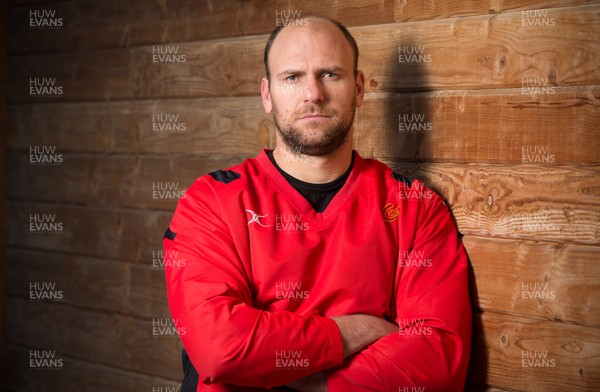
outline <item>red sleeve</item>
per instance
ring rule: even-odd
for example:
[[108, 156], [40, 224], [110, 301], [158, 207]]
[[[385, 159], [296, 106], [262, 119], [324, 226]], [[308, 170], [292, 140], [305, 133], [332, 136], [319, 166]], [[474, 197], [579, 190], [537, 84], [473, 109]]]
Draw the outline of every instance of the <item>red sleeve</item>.
[[[290, 312], [266, 312], [253, 307], [249, 275], [251, 266], [244, 262], [234, 246], [230, 230], [221, 218], [225, 207], [220, 204], [224, 198], [217, 198], [208, 180], [200, 178], [186, 193], [179, 203], [164, 240], [165, 257], [172, 258], [170, 263], [165, 262], [165, 270], [169, 305], [174, 323], [178, 326], [183, 344], [203, 383], [222, 383], [267, 388], [289, 382], [340, 364], [343, 360], [341, 333], [334, 321], [328, 318], [317, 316], [301, 317]], [[298, 367], [286, 366], [278, 368], [277, 361], [284, 357], [289, 359], [291, 352], [300, 362]]]
[[[471, 335], [471, 308], [468, 293], [468, 264], [467, 257], [448, 209], [436, 194], [429, 200], [418, 200], [419, 210], [412, 221], [409, 213], [399, 215], [400, 251], [395, 281], [395, 304], [396, 322], [399, 326], [399, 332], [384, 337], [346, 361], [344, 365], [326, 373], [329, 392], [348, 391], [392, 391], [415, 390], [452, 392], [463, 390], [469, 359]], [[416, 233], [410, 249], [403, 249], [403, 243], [409, 230], [415, 231], [416, 226]]]

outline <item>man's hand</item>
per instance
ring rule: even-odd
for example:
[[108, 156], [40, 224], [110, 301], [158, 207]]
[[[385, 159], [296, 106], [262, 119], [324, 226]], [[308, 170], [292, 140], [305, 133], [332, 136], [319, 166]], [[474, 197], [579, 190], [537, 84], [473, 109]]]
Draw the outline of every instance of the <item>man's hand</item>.
[[[373, 316], [360, 314], [348, 315], [331, 317], [337, 324], [342, 336], [343, 346], [343, 354], [345, 359], [350, 356], [383, 337], [398, 331], [398, 326], [381, 318]], [[286, 387], [302, 392], [328, 392], [327, 384], [325, 376], [323, 372], [319, 372], [287, 384]]]
[[297, 391], [304, 392], [327, 392], [328, 390], [325, 376], [323, 372], [318, 372], [306, 377], [287, 384], [285, 386]]
[[365, 347], [385, 336], [398, 331], [398, 326], [381, 318], [373, 316], [361, 314], [349, 315], [331, 317], [337, 324], [342, 336], [344, 359], [361, 350]]

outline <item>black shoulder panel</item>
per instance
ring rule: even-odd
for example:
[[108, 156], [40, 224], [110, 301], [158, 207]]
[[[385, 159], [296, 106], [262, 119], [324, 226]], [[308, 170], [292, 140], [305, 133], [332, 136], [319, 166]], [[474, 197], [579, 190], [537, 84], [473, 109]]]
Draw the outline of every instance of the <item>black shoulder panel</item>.
[[406, 185], [410, 187], [413, 181], [413, 179], [406, 177], [395, 172], [391, 172], [393, 173], [391, 174], [394, 179], [400, 182], [402, 182], [406, 184]]
[[219, 170], [209, 173], [209, 175], [218, 181], [227, 184], [235, 180], [240, 178], [242, 176], [238, 173], [230, 170]]
[[167, 228], [166, 232], [164, 234], [163, 239], [166, 238], [171, 240], [175, 240], [177, 233], [173, 232], [170, 228]]

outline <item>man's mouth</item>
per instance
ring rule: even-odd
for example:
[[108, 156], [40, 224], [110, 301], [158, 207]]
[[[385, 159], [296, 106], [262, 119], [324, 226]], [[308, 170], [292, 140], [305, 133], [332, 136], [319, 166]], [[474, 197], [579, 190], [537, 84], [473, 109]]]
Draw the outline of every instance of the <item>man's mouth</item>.
[[314, 113], [310, 113], [302, 116], [298, 118], [300, 119], [304, 119], [308, 120], [315, 119], [321, 119], [330, 118], [331, 116], [326, 114]]

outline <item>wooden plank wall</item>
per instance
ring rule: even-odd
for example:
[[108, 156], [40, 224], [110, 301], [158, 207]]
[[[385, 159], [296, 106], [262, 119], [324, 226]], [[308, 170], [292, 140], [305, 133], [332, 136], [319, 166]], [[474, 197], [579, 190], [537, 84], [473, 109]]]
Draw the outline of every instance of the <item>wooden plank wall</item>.
[[[599, 391], [600, 387], [600, 2], [577, 0], [465, 0], [427, 1], [407, 0], [295, 1], [219, 1], [11, 0], [9, 7], [9, 90], [8, 167], [5, 364], [8, 391], [142, 391], [175, 390], [181, 377], [179, 339], [162, 332], [169, 318], [161, 263], [161, 239], [180, 193], [200, 174], [238, 162], [274, 144], [274, 125], [260, 106], [259, 81], [263, 73], [262, 52], [268, 33], [290, 13], [330, 15], [348, 25], [358, 41], [367, 82], [366, 102], [356, 115], [355, 146], [363, 156], [379, 158], [397, 170], [419, 177], [445, 197], [453, 212], [471, 260], [471, 291], [476, 316], [468, 390], [509, 391]], [[153, 62], [153, 53], [172, 53], [172, 63]], [[170, 197], [154, 193], [158, 189], [171, 189]]]

